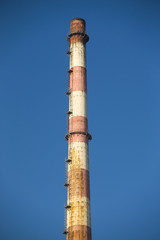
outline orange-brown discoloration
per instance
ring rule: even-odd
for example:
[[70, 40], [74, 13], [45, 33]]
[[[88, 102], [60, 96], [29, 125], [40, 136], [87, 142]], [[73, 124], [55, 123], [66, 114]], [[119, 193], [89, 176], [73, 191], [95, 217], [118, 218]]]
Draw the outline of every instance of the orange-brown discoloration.
[[70, 208], [67, 212], [67, 226], [68, 228], [72, 226], [79, 225], [84, 225], [90, 227], [91, 227], [90, 207], [90, 200], [88, 198], [79, 196], [73, 196], [72, 199], [68, 199], [68, 203], [71, 207]]
[[68, 180], [69, 186], [68, 190], [69, 198], [70, 199], [74, 196], [83, 196], [88, 198], [89, 200], [90, 198], [90, 193], [89, 176], [89, 171], [84, 169], [73, 169], [68, 172]]
[[74, 226], [70, 227], [67, 229], [68, 233], [67, 240], [91, 240], [91, 228], [87, 226], [83, 226], [84, 225], [80, 226]]
[[70, 44], [72, 44], [76, 42], [82, 42], [84, 45], [86, 42], [86, 41], [84, 37], [85, 36], [77, 35], [73, 35], [70, 39]]
[[82, 19], [73, 19], [72, 21], [71, 19], [70, 28], [70, 33], [74, 33], [78, 31], [82, 33], [85, 33], [85, 21]]
[[70, 163], [68, 166], [68, 171], [72, 170], [73, 169], [78, 169], [76, 168], [80, 169], [80, 168], [84, 169], [89, 170], [89, 166], [88, 149], [88, 144], [87, 144], [83, 142], [76, 142], [69, 144], [68, 155], [70, 159], [72, 159], [71, 165]]

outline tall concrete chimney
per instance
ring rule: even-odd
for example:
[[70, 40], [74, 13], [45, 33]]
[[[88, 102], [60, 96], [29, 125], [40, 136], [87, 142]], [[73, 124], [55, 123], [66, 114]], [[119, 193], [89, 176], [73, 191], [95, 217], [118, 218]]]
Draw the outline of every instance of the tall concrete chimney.
[[69, 111], [67, 112], [68, 116], [68, 132], [66, 136], [66, 140], [68, 141], [68, 158], [66, 159], [67, 171], [67, 176], [65, 186], [67, 189], [67, 205], [65, 206], [66, 216], [66, 224], [64, 234], [66, 234], [66, 240], [91, 240], [91, 224], [90, 201], [90, 194], [89, 171], [89, 163], [88, 140], [91, 140], [91, 136], [88, 132], [87, 103], [87, 81], [86, 58], [86, 43], [88, 42], [89, 38], [86, 32], [86, 25], [85, 20], [80, 18], [76, 18], [71, 20], [70, 27], [70, 33], [67, 38], [69, 45], [69, 50], [67, 53], [70, 59], [70, 65], [68, 73], [69, 75], [69, 88], [67, 94], [69, 98]]

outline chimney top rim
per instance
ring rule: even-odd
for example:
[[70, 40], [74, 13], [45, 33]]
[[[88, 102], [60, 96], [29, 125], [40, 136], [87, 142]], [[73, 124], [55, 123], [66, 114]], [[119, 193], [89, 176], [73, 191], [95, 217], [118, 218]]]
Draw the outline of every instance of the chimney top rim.
[[71, 22], [77, 20], [81, 21], [85, 23], [86, 23], [84, 19], [80, 18], [73, 18], [71, 21]]

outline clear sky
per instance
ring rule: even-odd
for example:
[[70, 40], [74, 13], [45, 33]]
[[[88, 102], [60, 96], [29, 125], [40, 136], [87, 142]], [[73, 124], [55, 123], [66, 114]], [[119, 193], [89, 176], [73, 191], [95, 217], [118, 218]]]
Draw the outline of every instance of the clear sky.
[[68, 108], [67, 98], [65, 94], [67, 86], [67, 73], [69, 60], [66, 54], [67, 48], [66, 36], [69, 32], [70, 19], [77, 17], [84, 18], [87, 23], [87, 32], [91, 38], [87, 45], [88, 95], [88, 108], [89, 130], [93, 137], [90, 147], [91, 211], [93, 240], [160, 240], [160, 134], [160, 39], [160, 2], [152, 0], [116, 1], [54, 1], [28, 0], [18, 1], [0, 0], [0, 195], [0, 240], [57, 240], [64, 239], [63, 233], [64, 219], [64, 205], [66, 201], [66, 190], [64, 189], [65, 159], [67, 155], [67, 143], [64, 138], [66, 131], [66, 112]]

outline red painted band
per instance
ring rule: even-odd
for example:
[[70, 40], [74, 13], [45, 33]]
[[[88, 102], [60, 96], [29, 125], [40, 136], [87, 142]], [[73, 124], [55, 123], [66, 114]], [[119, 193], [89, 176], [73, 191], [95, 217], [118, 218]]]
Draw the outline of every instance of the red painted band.
[[78, 116], [74, 116], [73, 118], [72, 116], [69, 120], [69, 132], [86, 132], [87, 134], [88, 130], [88, 119], [86, 117]]
[[71, 36], [70, 40], [70, 44], [77, 42], [82, 42], [84, 45], [86, 42], [84, 38], [84, 36], [78, 35], [74, 35], [72, 36]]
[[73, 19], [70, 24], [70, 33], [80, 32], [85, 33], [85, 21], [82, 19]]
[[67, 240], [91, 240], [91, 228], [87, 226], [81, 225], [74, 225], [76, 226], [72, 226], [67, 229], [68, 233], [67, 236]]
[[75, 91], [85, 91], [87, 94], [87, 87], [86, 72], [86, 68], [78, 66], [76, 67], [74, 67], [70, 69], [74, 72], [71, 72], [70, 75], [69, 80], [70, 92]]
[[84, 142], [88, 144], [88, 137], [86, 135], [82, 134], [71, 134], [73, 135], [69, 135], [68, 144], [72, 143], [73, 142]]
[[85, 169], [81, 169], [81, 168], [79, 169], [73, 169], [68, 172], [68, 178], [69, 188], [68, 186], [69, 199], [70, 199], [74, 196], [88, 197], [86, 198], [90, 199], [90, 190], [89, 175], [89, 171]]

